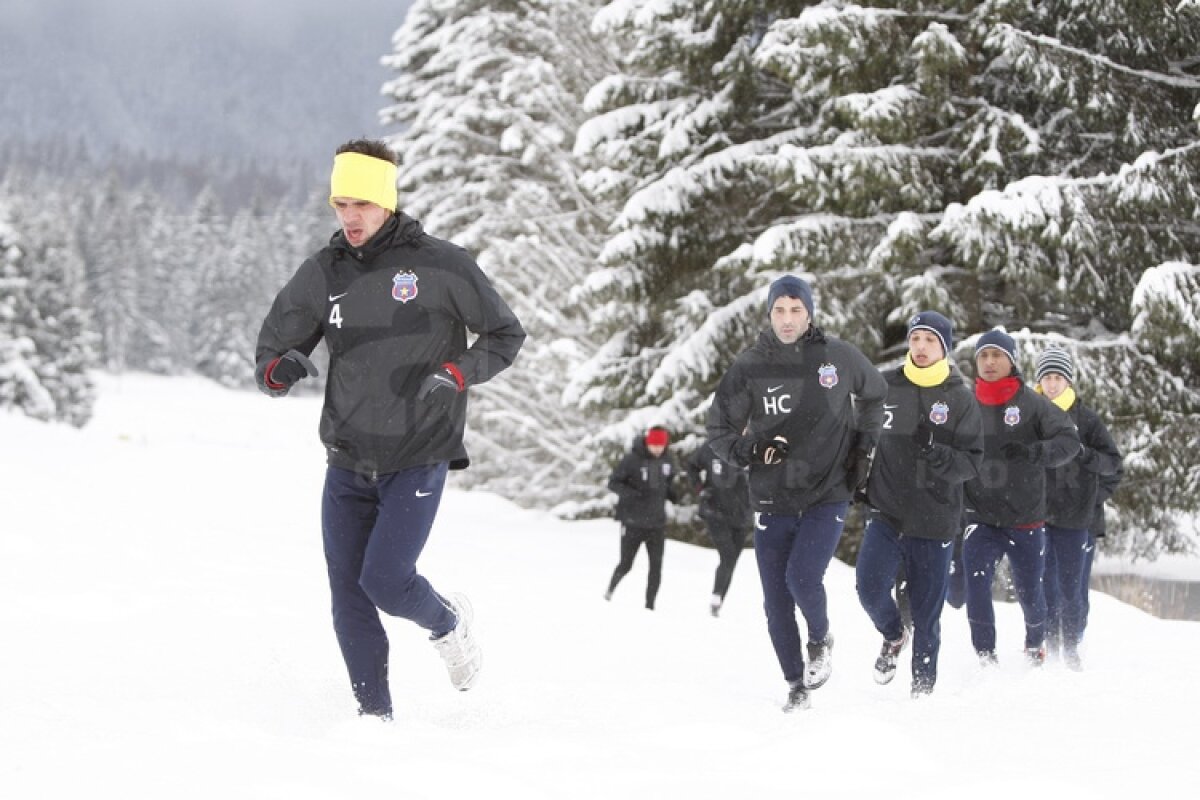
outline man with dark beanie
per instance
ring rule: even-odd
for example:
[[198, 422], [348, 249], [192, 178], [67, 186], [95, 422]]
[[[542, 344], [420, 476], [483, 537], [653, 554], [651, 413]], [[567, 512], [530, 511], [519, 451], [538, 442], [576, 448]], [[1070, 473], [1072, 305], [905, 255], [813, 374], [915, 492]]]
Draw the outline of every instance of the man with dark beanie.
[[[382, 140], [354, 140], [339, 147], [333, 161], [329, 200], [340, 227], [327, 245], [305, 261], [276, 297], [257, 338], [255, 378], [260, 389], [272, 397], [284, 397], [297, 382], [317, 374], [308, 357], [322, 338], [331, 356], [319, 431], [328, 458], [321, 514], [323, 541], [332, 601], [333, 623], [361, 714], [390, 719], [393, 711], [388, 679], [389, 641], [378, 612], [409, 620], [428, 632], [456, 690], [468, 690], [477, 680], [482, 660], [466, 596], [439, 594], [417, 570], [417, 562], [433, 527], [448, 470], [467, 468], [469, 461], [463, 442], [468, 392], [512, 364], [526, 336], [519, 322], [471, 256], [460, 247], [428, 235], [417, 221], [397, 210], [397, 158]], [[300, 502], [283, 492], [282, 503]]]
[[953, 329], [951, 321], [936, 311], [923, 311], [913, 316], [908, 323], [908, 350], [903, 366], [883, 373], [888, 385], [883, 424], [867, 488], [869, 502], [868, 521], [856, 566], [856, 587], [861, 604], [884, 639], [875, 667], [875, 681], [887, 685], [895, 675], [898, 658], [909, 638], [891, 588], [903, 568], [913, 623], [913, 638], [911, 695], [915, 698], [932, 692], [936, 680], [940, 640], [940, 614], [945, 601], [953, 542], [961, 528], [964, 481], [974, 477], [984, 449], [979, 408], [972, 391], [952, 363]]
[[[813, 324], [813, 300], [810, 286], [797, 276], [784, 276], [769, 286], [766, 310], [770, 325], [753, 346], [739, 355], [719, 383], [709, 414], [707, 431], [713, 450], [725, 463], [749, 467], [751, 504], [756, 514], [754, 541], [770, 638], [789, 688], [785, 712], [809, 707], [809, 691], [823, 685], [830, 675], [833, 638], [830, 633], [823, 579], [842, 532], [846, 512], [853, 494], [864, 486], [882, 420], [886, 383], [877, 370], [855, 346], [826, 334]], [[796, 615], [797, 606], [804, 615], [809, 633], [807, 667]]]
[[1036, 362], [1037, 391], [1067, 413], [1077, 428], [1081, 444], [1077, 455], [1065, 464], [1046, 470], [1047, 544], [1044, 586], [1048, 610], [1047, 644], [1050, 655], [1060, 655], [1071, 670], [1083, 669], [1078, 647], [1083, 635], [1087, 563], [1095, 545], [1093, 533], [1097, 518], [1103, 519], [1103, 503], [1119, 483], [1122, 472], [1122, 456], [1106, 427], [1095, 412], [1079, 399], [1074, 388], [1075, 375], [1073, 358], [1065, 349], [1051, 346], [1039, 355]]
[[613, 572], [604, 597], [610, 601], [620, 581], [631, 570], [638, 548], [644, 544], [648, 555], [649, 568], [644, 607], [653, 611], [661, 581], [662, 564], [665, 545], [666, 501], [676, 502], [675, 467], [667, 453], [670, 437], [667, 428], [655, 426], [633, 441], [630, 451], [623, 457], [610, 476], [607, 487], [618, 496], [615, 515], [622, 527], [619, 562]]
[[1078, 453], [1079, 439], [1071, 420], [1065, 413], [1023, 383], [1016, 364], [1016, 342], [1001, 330], [990, 330], [977, 338], [975, 356], [977, 371], [975, 394], [981, 410], [984, 438], [984, 453], [978, 476], [966, 483], [967, 528], [964, 535], [963, 558], [967, 582], [966, 603], [973, 645], [983, 665], [996, 664], [996, 630], [991, 588], [997, 562], [1007, 554], [1026, 629], [1024, 648], [1028, 662], [1038, 667], [1045, 661], [1046, 605], [1043, 587], [1045, 536], [1045, 470], [1066, 463]]

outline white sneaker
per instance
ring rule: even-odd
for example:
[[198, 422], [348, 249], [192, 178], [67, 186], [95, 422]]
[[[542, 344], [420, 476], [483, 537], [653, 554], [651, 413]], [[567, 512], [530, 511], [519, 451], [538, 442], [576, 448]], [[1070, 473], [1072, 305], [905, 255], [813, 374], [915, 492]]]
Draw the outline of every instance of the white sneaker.
[[834, 640], [831, 634], [827, 634], [825, 640], [807, 643], [808, 661], [804, 674], [804, 683], [806, 689], [813, 690], [819, 688], [825, 684], [831, 675], [832, 667], [832, 652]]
[[900, 654], [909, 642], [909, 636], [908, 629], [902, 627], [902, 635], [898, 640], [890, 641], [885, 639], [882, 645], [880, 653], [875, 662], [874, 669], [874, 678], [876, 683], [883, 685], [889, 684], [896, 674]]
[[718, 594], [712, 594], [710, 601], [710, 612], [713, 617], [718, 617], [723, 603], [722, 597]]
[[468, 599], [463, 594], [452, 594], [445, 598], [458, 619], [456, 627], [448, 633], [432, 642], [445, 663], [451, 682], [455, 689], [465, 691], [471, 688], [477, 680], [481, 668], [482, 654], [473, 631], [473, 609]]

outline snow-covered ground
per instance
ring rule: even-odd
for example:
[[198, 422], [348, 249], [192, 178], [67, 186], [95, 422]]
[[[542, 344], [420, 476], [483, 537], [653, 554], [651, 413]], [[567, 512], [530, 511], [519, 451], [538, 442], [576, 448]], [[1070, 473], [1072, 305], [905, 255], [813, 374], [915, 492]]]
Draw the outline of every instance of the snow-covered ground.
[[946, 609], [940, 683], [932, 698], [910, 701], [907, 662], [892, 686], [875, 686], [870, 671], [880, 640], [857, 604], [851, 568], [835, 562], [827, 580], [836, 646], [834, 675], [806, 713], [780, 713], [785, 690], [767, 638], [751, 552], [745, 553], [721, 619], [706, 613], [715, 553], [668, 541], [658, 611], [643, 610], [644, 552], [610, 604], [600, 597], [618, 553], [614, 522], [565, 523], [486, 494], [448, 490], [421, 569], [442, 591], [464, 591], [473, 599], [486, 670], [474, 691], [455, 693], [425, 635], [403, 622], [390, 623], [395, 723], [357, 718], [331, 628], [318, 525], [323, 453], [316, 440], [317, 398], [273, 400], [201, 380], [103, 376], [95, 421], [81, 432], [0, 412], [0, 642], [0, 797], [17, 799], [116, 796], [131, 798], [584, 798], [881, 797], [964, 798], [1168, 796], [1195, 786], [1194, 731], [1200, 716], [1193, 669], [1200, 664], [1200, 624], [1160, 620], [1095, 593], [1082, 675], [1055, 665], [1033, 672], [1020, 663], [1021, 619], [1016, 606], [998, 607], [1001, 668], [981, 672], [971, 651], [964, 611]]

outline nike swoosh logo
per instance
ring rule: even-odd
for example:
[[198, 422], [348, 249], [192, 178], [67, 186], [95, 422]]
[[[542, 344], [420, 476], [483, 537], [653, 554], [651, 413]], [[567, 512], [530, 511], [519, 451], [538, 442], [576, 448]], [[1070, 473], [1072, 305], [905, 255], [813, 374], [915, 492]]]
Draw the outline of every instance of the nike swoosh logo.
[[433, 492], [424, 492], [418, 489], [415, 494], [417, 498], [418, 497], [425, 497], [430, 496]]
[[845, 521], [843, 518], [835, 516], [835, 520], [839, 522], [843, 522]]
[[768, 387], [767, 392], [769, 393], [773, 393], [777, 391], [782, 388], [783, 388], [783, 384], [772, 387]]
[[330, 295], [328, 299], [331, 302], [335, 301], [347, 295], [349, 292], [345, 292], [337, 295]]
[[949, 547], [953, 544], [953, 541], [947, 541], [942, 543], [941, 548], [945, 549]]

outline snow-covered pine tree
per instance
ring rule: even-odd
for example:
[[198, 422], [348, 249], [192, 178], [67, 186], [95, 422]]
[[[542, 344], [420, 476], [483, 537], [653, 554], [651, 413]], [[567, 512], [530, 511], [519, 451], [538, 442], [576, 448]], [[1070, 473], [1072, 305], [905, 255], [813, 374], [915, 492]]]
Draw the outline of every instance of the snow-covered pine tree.
[[584, 277], [593, 262], [607, 215], [581, 192], [572, 146], [578, 125], [586, 117], [581, 101], [589, 86], [608, 69], [609, 57], [586, 24], [598, 3], [591, 0], [419, 0], [412, 5], [384, 63], [398, 74], [383, 89], [393, 102], [380, 115], [384, 123], [401, 129], [389, 141], [400, 157], [400, 206], [433, 233], [471, 250], [530, 334], [516, 365], [473, 394], [467, 440], [474, 466], [460, 479], [527, 504], [558, 505], [592, 492], [588, 476], [577, 473], [588, 418], [560, 399], [569, 375], [593, 350], [580, 314], [565, 307], [568, 294]]
[[929, 240], [977, 281], [974, 322], [981, 328], [998, 323], [1060, 333], [1077, 341], [1079, 353], [1091, 358], [1092, 404], [1100, 409], [1129, 458], [1105, 547], [1141, 557], [1194, 547], [1198, 471], [1186, 455], [1200, 440], [1200, 394], [1196, 388], [1196, 352], [1178, 348], [1180, 323], [1196, 315], [1195, 300], [1181, 301], [1191, 276], [1183, 262], [1200, 250], [1199, 148], [1193, 116], [1200, 98], [1200, 11], [1194, 3], [1095, 3], [995, 4], [994, 15], [978, 15], [964, 33], [978, 43], [974, 82], [983, 107], [1022, 122], [1024, 132], [987, 156], [996, 177], [963, 203], [949, 206]]
[[95, 392], [87, 371], [95, 365], [94, 337], [85, 305], [82, 260], [68, 227], [61, 224], [61, 217], [70, 206], [67, 198], [42, 195], [40, 203], [17, 203], [8, 208], [0, 199], [0, 408], [14, 408], [37, 419], [63, 421], [80, 427], [91, 417]]
[[[269, 307], [271, 289], [266, 286], [266, 280], [273, 276], [258, 257], [262, 240], [262, 222], [251, 208], [236, 213], [223, 234], [221, 248], [210, 251], [214, 254], [196, 264], [204, 290], [198, 300], [197, 317], [190, 364], [201, 374], [229, 386], [250, 387], [253, 375], [253, 354], [265, 307]], [[282, 283], [272, 287], [276, 292]]]
[[78, 222], [86, 271], [87, 293], [101, 342], [100, 349], [103, 367], [118, 373], [130, 366], [139, 366], [137, 359], [144, 350], [137, 341], [138, 321], [142, 310], [139, 301], [140, 264], [136, 257], [138, 251], [136, 239], [141, 227], [127, 224], [130, 219], [147, 220], [154, 210], [150, 204], [136, 201], [111, 175], [96, 192], [87, 194], [89, 202]]
[[[727, 366], [766, 324], [764, 304], [768, 282], [790, 271], [812, 277], [817, 297], [817, 324], [875, 354], [881, 347], [897, 281], [884, 268], [920, 250], [922, 231], [941, 209], [951, 167], [941, 132], [944, 100], [927, 99], [901, 79], [920, 77], [948, 95], [960, 54], [937, 39], [924, 45], [925, 59], [910, 55], [916, 39], [933, 25], [930, 15], [832, 4], [811, 5], [796, 17], [797, 4], [759, 0], [688, 2], [612, 2], [596, 16], [596, 27], [619, 40], [623, 70], [598, 83], [587, 99], [595, 115], [581, 130], [576, 151], [598, 162], [588, 179], [593, 191], [624, 203], [601, 257], [604, 268], [591, 275], [575, 299], [594, 311], [593, 324], [603, 346], [571, 389], [586, 408], [622, 410], [620, 421], [595, 434], [600, 461], [610, 461], [634, 432], [655, 421], [696, 436], [682, 443], [684, 452], [697, 443], [712, 390]], [[934, 285], [925, 291], [945, 298], [945, 289]], [[891, 243], [891, 251], [878, 255], [880, 243]]]
[[28, 232], [24, 237], [25, 260], [30, 278], [29, 295], [35, 317], [29, 333], [34, 345], [34, 354], [31, 363], [41, 383], [54, 401], [54, 419], [81, 427], [91, 418], [96, 392], [89, 371], [98, 366], [98, 340], [87, 301], [84, 263], [74, 226], [61, 224], [63, 219], [77, 219], [83, 201], [68, 193], [57, 192], [39, 195], [45, 203], [15, 206], [13, 217], [17, 229]]
[[[594, 321], [603, 346], [574, 390], [586, 407], [625, 409], [622, 423], [599, 435], [615, 445], [650, 419], [696, 430], [715, 379], [762, 321], [762, 290], [770, 279], [787, 270], [811, 276], [817, 296], [817, 322], [880, 358], [900, 350], [906, 317], [922, 307], [937, 307], [956, 320], [961, 336], [999, 324], [1100, 342], [1130, 329], [1132, 292], [1144, 270], [1197, 253], [1195, 128], [1199, 40], [1195, 3], [1114, 3], [934, 2], [809, 4], [802, 10], [764, 2], [675, 3], [632, 0], [608, 4], [596, 24], [621, 40], [625, 71], [598, 84], [588, 99], [597, 116], [582, 128], [578, 148], [601, 162], [589, 185], [625, 201], [602, 257], [605, 268], [591, 276], [578, 297], [598, 310]], [[1111, 369], [1097, 376], [1107, 393], [1127, 382], [1136, 352], [1106, 360]], [[1195, 425], [1192, 401], [1174, 395], [1185, 429]], [[1162, 515], [1187, 514], [1187, 507], [1171, 506]], [[1149, 385], [1169, 383], [1162, 372]]]
[[30, 321], [34, 318], [32, 303], [29, 297], [29, 278], [17, 234], [11, 223], [11, 212], [5, 198], [0, 198], [0, 409], [14, 409], [32, 417], [45, 420], [52, 419], [55, 409], [53, 399], [42, 385], [31, 363], [35, 353], [33, 342], [29, 334]]

